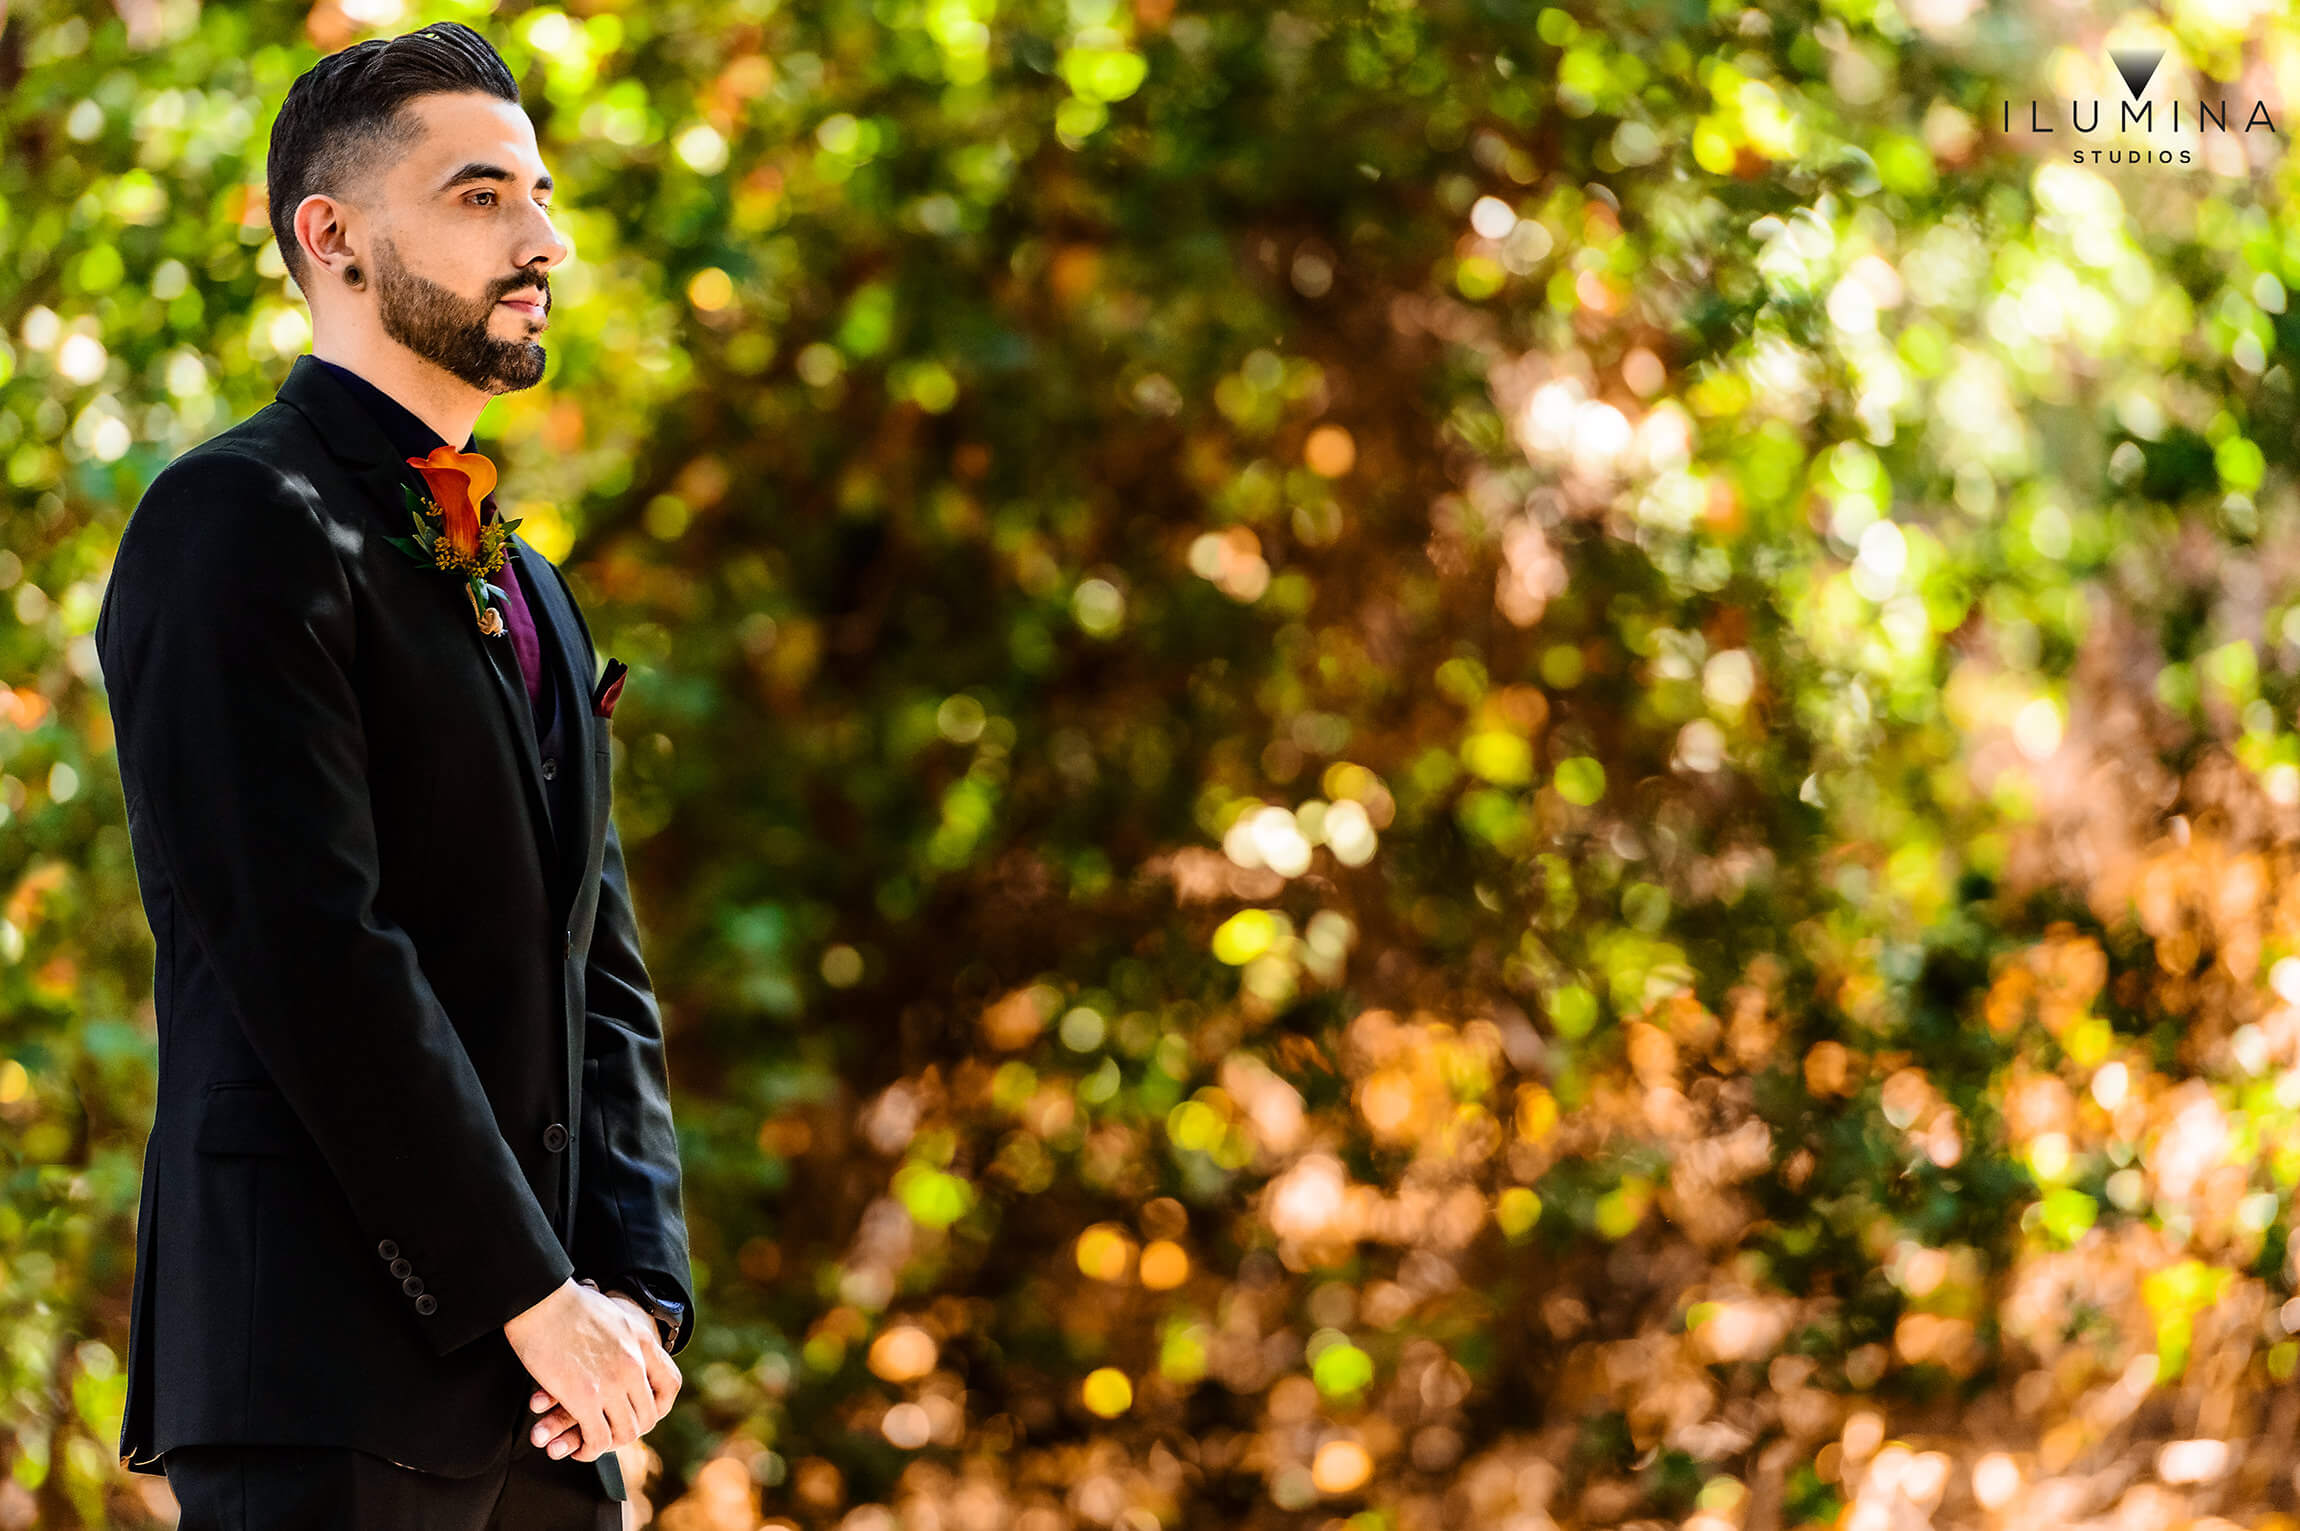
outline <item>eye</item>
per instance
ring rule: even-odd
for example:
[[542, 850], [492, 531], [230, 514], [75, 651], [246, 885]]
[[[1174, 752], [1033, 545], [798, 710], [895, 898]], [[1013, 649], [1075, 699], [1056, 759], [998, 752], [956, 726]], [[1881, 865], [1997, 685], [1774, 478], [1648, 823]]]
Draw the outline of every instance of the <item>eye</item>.
[[496, 192], [490, 189], [484, 189], [484, 188], [471, 194], [474, 196], [484, 196], [493, 197], [498, 196]]

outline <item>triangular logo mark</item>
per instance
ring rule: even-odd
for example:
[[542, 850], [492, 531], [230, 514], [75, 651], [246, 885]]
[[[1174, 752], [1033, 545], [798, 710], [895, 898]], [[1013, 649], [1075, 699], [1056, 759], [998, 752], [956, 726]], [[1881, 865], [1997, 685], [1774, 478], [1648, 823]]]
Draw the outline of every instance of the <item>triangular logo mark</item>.
[[2115, 49], [2109, 54], [2132, 99], [2138, 99], [2146, 89], [2165, 56], [2164, 49]]

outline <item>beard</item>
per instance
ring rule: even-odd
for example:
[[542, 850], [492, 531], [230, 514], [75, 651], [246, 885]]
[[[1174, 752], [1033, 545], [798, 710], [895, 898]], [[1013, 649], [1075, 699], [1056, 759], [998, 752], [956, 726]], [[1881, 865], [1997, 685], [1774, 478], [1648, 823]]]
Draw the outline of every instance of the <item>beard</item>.
[[[386, 333], [398, 343], [473, 387], [497, 394], [531, 387], [541, 380], [546, 360], [545, 347], [531, 339], [503, 339], [491, 335], [489, 327], [500, 299], [516, 290], [535, 290], [537, 278], [515, 277], [475, 302], [408, 269], [399, 259], [394, 243], [386, 236], [376, 240], [375, 259], [380, 321]], [[548, 293], [538, 293], [548, 308]]]

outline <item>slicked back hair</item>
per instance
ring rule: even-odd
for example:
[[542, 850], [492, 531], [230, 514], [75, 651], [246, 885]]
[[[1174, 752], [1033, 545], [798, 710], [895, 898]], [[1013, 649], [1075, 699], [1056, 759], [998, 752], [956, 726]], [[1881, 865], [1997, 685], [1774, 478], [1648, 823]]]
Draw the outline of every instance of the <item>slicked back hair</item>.
[[322, 59], [292, 83], [272, 128], [267, 155], [268, 214], [284, 264], [308, 300], [307, 259], [291, 227], [297, 206], [312, 193], [351, 197], [368, 188], [420, 137], [420, 124], [405, 108], [414, 98], [435, 93], [481, 92], [515, 104], [520, 100], [516, 79], [483, 35], [460, 23], [441, 20], [399, 37], [368, 39]]

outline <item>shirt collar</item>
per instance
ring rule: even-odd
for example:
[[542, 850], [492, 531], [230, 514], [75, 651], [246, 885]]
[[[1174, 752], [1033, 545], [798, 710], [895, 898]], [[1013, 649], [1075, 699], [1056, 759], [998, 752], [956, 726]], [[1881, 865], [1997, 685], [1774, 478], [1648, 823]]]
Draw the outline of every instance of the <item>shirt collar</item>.
[[[446, 443], [437, 431], [396, 399], [366, 378], [348, 368], [315, 355], [313, 359], [329, 369], [368, 410], [403, 457], [423, 457]], [[467, 452], [475, 451], [475, 433], [460, 450]]]

